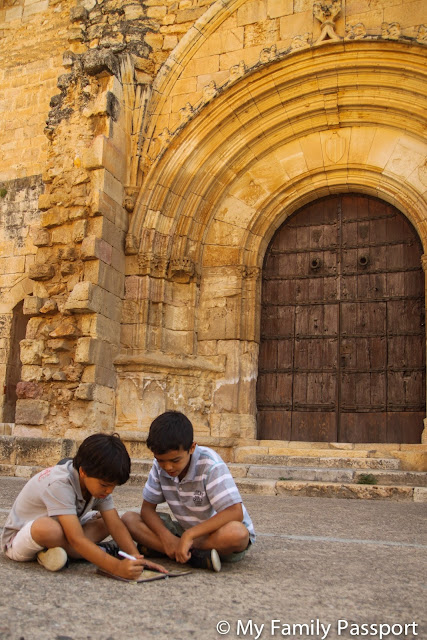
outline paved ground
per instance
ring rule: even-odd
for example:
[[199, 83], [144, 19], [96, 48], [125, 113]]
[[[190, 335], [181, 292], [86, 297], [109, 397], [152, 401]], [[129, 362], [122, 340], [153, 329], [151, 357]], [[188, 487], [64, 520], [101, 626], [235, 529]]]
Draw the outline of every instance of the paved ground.
[[[48, 573], [36, 563], [17, 564], [0, 555], [0, 639], [5, 640], [133, 640], [141, 639], [216, 640], [222, 637], [255, 639], [288, 638], [299, 640], [370, 638], [403, 638], [427, 640], [427, 504], [329, 499], [244, 496], [258, 534], [258, 542], [240, 565], [226, 565], [220, 574], [200, 570], [181, 578], [144, 584], [126, 584], [98, 576], [93, 566], [82, 562], [56, 574]], [[0, 481], [0, 525], [4, 523], [8, 510], [24, 482], [20, 479], [2, 477]], [[140, 487], [124, 486], [114, 492], [118, 510], [139, 509]], [[387, 625], [395, 625], [389, 635]]]

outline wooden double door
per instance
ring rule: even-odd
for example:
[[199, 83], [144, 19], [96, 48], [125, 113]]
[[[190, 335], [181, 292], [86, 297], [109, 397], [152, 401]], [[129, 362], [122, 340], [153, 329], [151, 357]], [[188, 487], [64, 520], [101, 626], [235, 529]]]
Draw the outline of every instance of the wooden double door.
[[421, 263], [422, 247], [416, 232], [405, 216], [392, 206], [374, 198], [351, 194], [325, 198], [307, 206], [289, 219], [276, 233], [268, 249], [264, 262], [262, 288], [261, 335], [257, 391], [258, 437], [264, 439], [316, 441], [419, 443], [425, 416], [425, 299], [424, 276]]

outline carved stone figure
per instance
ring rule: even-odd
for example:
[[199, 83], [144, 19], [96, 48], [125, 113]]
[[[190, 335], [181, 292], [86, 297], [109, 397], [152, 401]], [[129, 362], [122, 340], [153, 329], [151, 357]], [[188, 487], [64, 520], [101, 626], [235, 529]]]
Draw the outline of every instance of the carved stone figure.
[[363, 23], [359, 22], [355, 24], [346, 24], [346, 39], [357, 40], [362, 39], [366, 36], [367, 32], [365, 27]]
[[313, 7], [313, 16], [320, 21], [322, 26], [321, 33], [315, 44], [321, 43], [326, 40], [339, 41], [341, 38], [336, 34], [335, 29], [334, 21], [340, 12], [341, 10], [341, 0], [332, 0], [332, 2], [314, 2]]
[[180, 110], [181, 123], [184, 123], [190, 119], [192, 115], [194, 110], [192, 106], [188, 101], [185, 106], [182, 108]]
[[290, 47], [292, 51], [298, 50], [306, 48], [310, 46], [310, 35], [307, 31], [305, 34], [301, 35], [295, 36], [292, 40]]
[[230, 69], [230, 81], [233, 81], [240, 77], [241, 77], [245, 74], [246, 68], [245, 63], [242, 59], [238, 65], [233, 65]]

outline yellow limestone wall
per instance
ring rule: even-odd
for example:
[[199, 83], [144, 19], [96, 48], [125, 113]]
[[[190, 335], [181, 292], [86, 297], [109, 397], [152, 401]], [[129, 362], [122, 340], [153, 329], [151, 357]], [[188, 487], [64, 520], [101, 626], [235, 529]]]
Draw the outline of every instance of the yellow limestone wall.
[[[133, 2], [118, 12], [113, 1], [14, 3], [0, 2], [1, 108], [9, 132], [1, 130], [0, 187], [6, 192], [0, 200], [3, 269], [0, 282], [3, 325], [0, 375], [5, 375], [10, 343], [10, 319], [13, 308], [22, 298], [28, 322], [26, 339], [21, 343], [22, 373], [13, 433], [20, 435], [59, 435], [78, 439], [99, 428], [145, 433], [153, 417], [167, 408], [179, 408], [190, 416], [199, 435], [241, 442], [256, 437], [255, 391], [259, 334], [260, 275], [264, 253], [275, 231], [294, 210], [324, 195], [348, 191], [372, 194], [394, 204], [409, 217], [425, 243], [427, 171], [425, 141], [425, 82], [426, 6], [422, 1], [395, 2], [276, 0], [165, 3]], [[11, 212], [22, 211], [18, 226], [10, 223]], [[18, 243], [20, 261], [13, 261]]]

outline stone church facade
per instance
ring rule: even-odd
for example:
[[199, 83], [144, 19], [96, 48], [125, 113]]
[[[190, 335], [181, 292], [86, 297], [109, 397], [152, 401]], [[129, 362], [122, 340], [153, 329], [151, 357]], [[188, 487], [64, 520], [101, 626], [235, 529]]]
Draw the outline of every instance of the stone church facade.
[[[81, 0], [0, 0], [0, 296], [1, 324], [0, 333], [0, 421], [11, 435], [81, 439], [93, 431], [106, 430], [143, 438], [153, 418], [166, 409], [184, 410], [193, 422], [199, 441], [237, 444], [266, 440], [394, 442], [396, 414], [404, 426], [397, 442], [421, 443], [425, 413], [425, 245], [427, 241], [426, 84], [427, 9], [424, 0], [216, 0]], [[315, 219], [318, 204], [335, 202], [345, 223], [345, 207], [360, 208], [337, 233], [340, 238], [370, 234], [362, 248], [346, 243], [356, 256], [352, 282], [360, 293], [356, 301], [336, 307], [338, 292], [324, 293], [338, 278], [337, 240], [325, 233], [342, 222]], [[406, 329], [381, 325], [365, 338], [361, 328], [349, 347], [353, 318], [378, 318], [384, 310]], [[287, 243], [282, 264], [269, 270], [286, 278], [268, 295], [267, 263], [280, 253], [280, 242]], [[400, 352], [392, 364], [361, 363], [361, 353], [380, 353], [386, 339], [388, 354]], [[368, 401], [345, 400], [349, 371], [358, 390], [368, 381]], [[309, 360], [288, 364], [289, 354], [300, 353], [303, 339]], [[339, 314], [340, 334], [323, 320], [331, 310]], [[293, 284], [286, 280], [290, 255], [298, 266]], [[306, 312], [308, 328], [303, 336], [295, 327]], [[293, 331], [282, 335], [289, 313], [293, 313]], [[386, 399], [372, 399], [372, 390], [383, 386]], [[379, 227], [392, 228], [396, 230], [379, 242]], [[309, 291], [301, 304], [290, 289]], [[340, 351], [329, 360], [323, 355], [338, 344]], [[347, 429], [340, 432], [335, 427], [338, 413]], [[343, 377], [344, 359], [353, 357]], [[364, 307], [370, 288], [377, 291]], [[384, 254], [382, 272], [375, 260]], [[283, 231], [290, 239], [276, 240]], [[384, 431], [375, 428], [384, 419]]]

